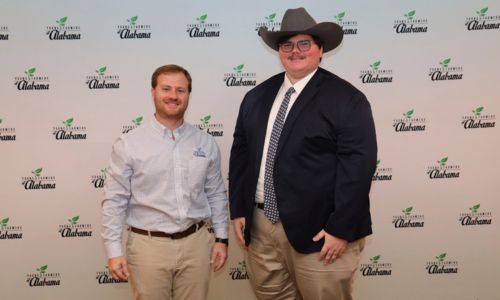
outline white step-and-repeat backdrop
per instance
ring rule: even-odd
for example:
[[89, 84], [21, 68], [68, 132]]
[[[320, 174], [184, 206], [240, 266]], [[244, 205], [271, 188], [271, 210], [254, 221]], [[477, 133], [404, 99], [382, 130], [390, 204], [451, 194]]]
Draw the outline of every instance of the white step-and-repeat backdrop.
[[[500, 2], [492, 0], [479, 1], [346, 1], [94, 1], [0, 1], [0, 267], [0, 298], [6, 300], [29, 299], [131, 299], [128, 283], [114, 282], [106, 269], [106, 260], [100, 236], [100, 207], [104, 175], [112, 144], [118, 136], [136, 128], [152, 117], [153, 107], [149, 92], [151, 72], [160, 65], [173, 63], [185, 66], [193, 76], [193, 90], [187, 120], [215, 136], [223, 154], [222, 169], [227, 175], [229, 151], [238, 108], [244, 94], [254, 86], [282, 70], [276, 53], [265, 46], [257, 34], [257, 28], [264, 25], [277, 31], [286, 8], [305, 6], [317, 21], [333, 21], [344, 27], [345, 37], [342, 46], [324, 57], [322, 66], [345, 78], [365, 93], [372, 105], [379, 142], [378, 165], [371, 193], [374, 233], [368, 240], [356, 278], [356, 299], [500, 300], [500, 195], [500, 132], [496, 117], [500, 112]], [[243, 255], [231, 234], [230, 255], [226, 268], [213, 276], [209, 299], [254, 299], [248, 280]]]

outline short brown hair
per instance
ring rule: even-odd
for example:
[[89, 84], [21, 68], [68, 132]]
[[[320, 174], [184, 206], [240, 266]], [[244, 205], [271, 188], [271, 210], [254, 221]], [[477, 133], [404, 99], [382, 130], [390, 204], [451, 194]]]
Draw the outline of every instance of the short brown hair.
[[152, 88], [156, 88], [158, 76], [162, 74], [177, 73], [183, 73], [187, 79], [188, 81], [188, 91], [191, 92], [192, 88], [192, 79], [188, 71], [182, 67], [174, 64], [168, 64], [170, 65], [165, 65], [160, 67], [156, 69], [152, 75], [151, 82], [151, 84]]

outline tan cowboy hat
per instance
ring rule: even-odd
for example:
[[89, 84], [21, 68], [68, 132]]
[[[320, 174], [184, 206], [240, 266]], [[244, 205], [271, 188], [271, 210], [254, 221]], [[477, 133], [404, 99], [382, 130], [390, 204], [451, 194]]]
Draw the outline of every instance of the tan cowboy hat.
[[282, 20], [280, 31], [268, 31], [265, 26], [259, 28], [259, 34], [267, 45], [278, 52], [278, 41], [282, 38], [299, 34], [309, 34], [317, 37], [323, 41], [323, 52], [327, 52], [336, 48], [341, 42], [343, 38], [343, 31], [341, 27], [335, 23], [331, 22], [322, 22], [318, 24], [303, 7], [295, 9], [288, 9], [285, 13]]

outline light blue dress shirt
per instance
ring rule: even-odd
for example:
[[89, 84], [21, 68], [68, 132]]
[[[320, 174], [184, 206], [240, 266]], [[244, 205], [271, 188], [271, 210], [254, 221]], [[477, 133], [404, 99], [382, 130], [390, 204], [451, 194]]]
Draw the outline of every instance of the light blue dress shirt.
[[167, 233], [181, 232], [201, 220], [211, 220], [216, 238], [228, 238], [228, 202], [220, 167], [220, 151], [213, 137], [190, 124], [185, 122], [172, 132], [161, 124], [154, 117], [151, 121], [120, 137], [114, 144], [107, 173], [102, 204], [102, 225], [101, 234], [103, 238], [108, 258], [122, 256], [122, 233], [124, 224], [149, 231], [159, 231]]

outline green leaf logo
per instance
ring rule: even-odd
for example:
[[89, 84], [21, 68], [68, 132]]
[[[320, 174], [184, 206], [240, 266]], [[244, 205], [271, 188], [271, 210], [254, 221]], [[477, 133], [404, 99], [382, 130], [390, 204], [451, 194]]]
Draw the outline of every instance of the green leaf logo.
[[371, 262], [375, 264], [377, 264], [381, 256], [380, 255], [376, 255], [378, 256], [375, 256], [371, 258], [370, 259]]
[[74, 120], [74, 118], [70, 118], [66, 120], [62, 122], [62, 123], [68, 127], [71, 127]]
[[412, 11], [411, 11], [407, 13], [404, 15], [407, 21], [408, 21], [412, 20], [415, 15], [416, 11], [414, 10]]
[[131, 121], [134, 123], [134, 125], [138, 126], [142, 124], [143, 118], [144, 117], [140, 116]]
[[34, 68], [31, 68], [23, 72], [28, 76], [29, 80], [30, 79], [34, 76], [36, 69], [37, 68], [32, 67]]
[[410, 215], [412, 210], [413, 210], [413, 207], [409, 207], [401, 211], [407, 216], [408, 216]]
[[76, 225], [78, 220], [79, 220], [79, 216], [76, 216], [70, 219], [67, 220], [73, 225]]
[[68, 18], [66, 17], [64, 17], [58, 20], [56, 20], [56, 23], [60, 25], [58, 26], [64, 27], [66, 22]]
[[244, 260], [238, 263], [238, 264], [240, 271], [245, 272], [246, 270], [246, 263]]
[[208, 124], [210, 119], [211, 119], [211, 115], [208, 115], [204, 117], [199, 120], [204, 124], [202, 125], [206, 125]]
[[445, 157], [443, 158], [437, 162], [441, 165], [439, 166], [445, 166], [448, 160], [448, 157]]
[[235, 71], [239, 74], [241, 74], [243, 70], [244, 66], [244, 64], [239, 64], [241, 65], [238, 65], [232, 69]]
[[7, 226], [8, 224], [9, 218], [7, 217], [8, 218], [3, 218], [5, 219], [1, 220], [0, 225], [2, 228]]
[[405, 118], [411, 119], [414, 112], [413, 108], [412, 110], [409, 111], [403, 114]]
[[483, 110], [485, 108], [481, 106], [482, 107], [479, 107], [475, 109], [472, 111], [474, 114], [474, 115], [479, 116]]
[[274, 13], [266, 17], [265, 18], [268, 23], [273, 23], [276, 16], [276, 13]]
[[334, 17], [338, 22], [342, 22], [344, 15], [345, 17], [345, 12], [342, 12], [338, 14]]
[[32, 170], [32, 175], [33, 173], [35, 177], [40, 177], [41, 173], [43, 169], [41, 168], [39, 168], [37, 169], [33, 171]]
[[451, 58], [447, 58], [440, 62], [440, 65], [445, 68], [447, 68], [449, 63], [451, 62]]
[[40, 274], [44, 274], [46, 271], [48, 267], [48, 265], [43, 265], [45, 266], [42, 266], [36, 269]]
[[199, 17], [196, 18], [196, 19], [200, 24], [204, 24], [207, 18], [207, 14], [206, 14], [204, 15], [203, 15]]
[[3, 120], [1, 118], [0, 120], [0, 124], [1, 124]]
[[468, 209], [470, 209], [472, 213], [477, 213], [479, 208], [480, 208], [480, 204], [477, 204], [472, 207]]
[[440, 262], [444, 261], [445, 256], [446, 258], [447, 253], [441, 253], [443, 254], [438, 254], [440, 255], [436, 256], [436, 259]]
[[104, 66], [96, 70], [96, 73], [100, 76], [104, 76], [107, 68], [108, 67]]
[[373, 63], [369, 66], [371, 67], [373, 71], [377, 71], [379, 69], [381, 62], [382, 61], [377, 61]]
[[475, 12], [480, 16], [485, 16], [487, 11], [488, 11], [488, 7], [484, 7], [486, 8], [482, 8], [481, 10]]
[[103, 177], [104, 177], [105, 180], [106, 178], [106, 176], [107, 168], [103, 168], [105, 169], [101, 169], [100, 172], [101, 172]]
[[138, 16], [134, 16], [129, 19], [126, 20], [130, 23], [130, 25], [133, 27], [135, 27], [136, 23], [138, 19]]
[[379, 167], [381, 160], [377, 160], [376, 165], [377, 169]]

